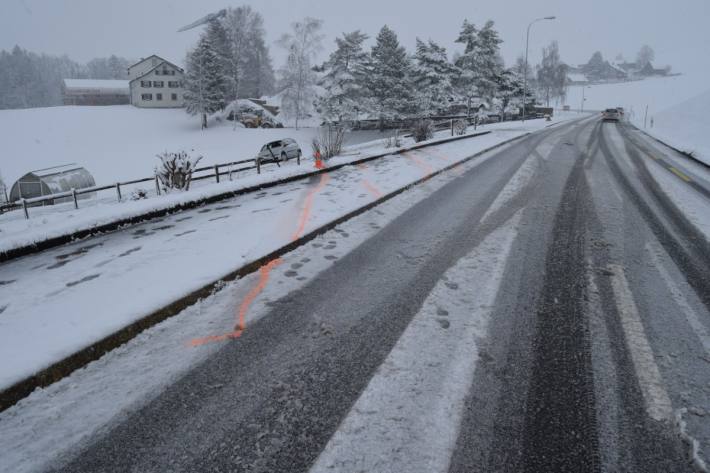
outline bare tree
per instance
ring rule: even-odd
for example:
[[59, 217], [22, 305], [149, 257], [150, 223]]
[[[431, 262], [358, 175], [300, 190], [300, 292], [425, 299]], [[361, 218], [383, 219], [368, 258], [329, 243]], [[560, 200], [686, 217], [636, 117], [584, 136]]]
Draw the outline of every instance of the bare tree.
[[636, 63], [638, 67], [644, 67], [648, 63], [655, 61], [655, 53], [653, 49], [648, 45], [643, 45], [637, 54]]
[[292, 32], [284, 34], [278, 41], [279, 46], [287, 50], [288, 56], [285, 64], [279, 72], [283, 92], [282, 99], [282, 106], [286, 114], [295, 118], [295, 124], [298, 129], [299, 119], [305, 118], [310, 110], [315, 94], [314, 88], [317, 78], [311, 65], [317, 53], [321, 49], [323, 36], [320, 32], [323, 24], [322, 20], [307, 17], [300, 21], [292, 24]]
[[557, 41], [552, 41], [549, 46], [543, 48], [543, 58], [537, 72], [537, 79], [540, 90], [545, 99], [547, 106], [549, 106], [551, 99], [558, 98], [564, 98], [566, 94], [566, 66], [560, 61], [559, 47]]

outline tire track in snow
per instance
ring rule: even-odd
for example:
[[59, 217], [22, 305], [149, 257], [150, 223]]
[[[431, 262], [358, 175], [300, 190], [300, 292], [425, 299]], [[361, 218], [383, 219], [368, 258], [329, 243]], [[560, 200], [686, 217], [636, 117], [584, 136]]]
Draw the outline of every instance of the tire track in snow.
[[370, 381], [367, 387], [350, 411], [311, 469], [311, 473], [337, 471], [342, 473], [369, 471], [414, 471], [443, 472], [448, 470], [451, 456], [456, 443], [465, 399], [473, 379], [478, 356], [478, 340], [486, 336], [488, 321], [504, 272], [508, 255], [516, 235], [522, 212], [518, 212], [507, 223], [490, 234], [479, 246], [449, 269], [434, 288], [389, 355]]

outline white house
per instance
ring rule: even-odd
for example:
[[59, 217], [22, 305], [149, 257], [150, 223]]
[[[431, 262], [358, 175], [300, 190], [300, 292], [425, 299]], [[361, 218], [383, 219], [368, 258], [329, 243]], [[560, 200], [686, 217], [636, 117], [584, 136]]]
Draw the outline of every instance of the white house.
[[136, 107], [149, 108], [175, 108], [184, 106], [184, 73], [183, 69], [156, 55], [152, 55], [129, 67], [128, 74], [130, 89], [130, 103]]

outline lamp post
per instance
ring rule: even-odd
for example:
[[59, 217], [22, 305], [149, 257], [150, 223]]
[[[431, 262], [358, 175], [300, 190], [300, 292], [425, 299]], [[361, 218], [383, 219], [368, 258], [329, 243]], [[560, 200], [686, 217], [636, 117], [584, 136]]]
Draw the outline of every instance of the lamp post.
[[522, 104], [522, 121], [524, 124], [525, 120], [526, 107], [527, 85], [528, 59], [529, 43], [529, 38], [531, 26], [535, 23], [545, 20], [553, 20], [557, 18], [554, 16], [548, 16], [533, 20], [527, 27], [525, 60], [524, 79], [523, 101]]
[[590, 86], [583, 86], [582, 89], [582, 98], [581, 109], [581, 113], [584, 113], [584, 105], [586, 100], [585, 95], [585, 89], [590, 88], [592, 87]]

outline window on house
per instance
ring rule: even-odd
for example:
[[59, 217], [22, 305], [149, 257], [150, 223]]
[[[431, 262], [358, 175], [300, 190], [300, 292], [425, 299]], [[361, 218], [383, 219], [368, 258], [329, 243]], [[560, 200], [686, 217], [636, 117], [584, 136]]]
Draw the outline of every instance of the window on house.
[[150, 93], [146, 94], [142, 94], [141, 96], [142, 100], [148, 101], [152, 100], [152, 94], [148, 94]]
[[163, 88], [164, 86], [164, 81], [153, 81], [153, 87], [159, 88]]
[[171, 95], [171, 100], [173, 101], [177, 101], [178, 99], [178, 95], [174, 93], [172, 94]]
[[157, 75], [161, 75], [161, 71], [160, 70], [156, 70], [155, 73]]
[[152, 87], [151, 86], [151, 81], [141, 81], [141, 87], [148, 88]]
[[157, 95], [156, 93], [156, 100], [161, 101], [162, 101], [162, 94], [158, 93]]
[[169, 81], [168, 83], [168, 87], [171, 88], [178, 88], [179, 86], [179, 82], [177, 81]]

